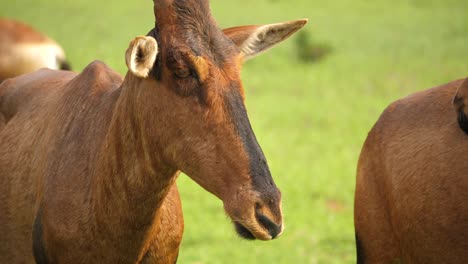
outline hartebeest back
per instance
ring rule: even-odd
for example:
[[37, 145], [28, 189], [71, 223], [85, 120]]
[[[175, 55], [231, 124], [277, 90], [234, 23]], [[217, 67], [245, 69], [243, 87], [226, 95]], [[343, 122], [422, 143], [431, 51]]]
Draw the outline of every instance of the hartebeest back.
[[39, 263], [172, 263], [176, 261], [183, 228], [182, 215], [175, 181], [181, 170], [200, 185], [223, 201], [225, 210], [235, 224], [237, 231], [243, 238], [269, 240], [278, 237], [284, 229], [280, 192], [273, 181], [266, 160], [251, 128], [244, 104], [244, 94], [240, 76], [242, 62], [282, 41], [305, 25], [305, 20], [261, 26], [238, 27], [223, 31], [218, 28], [210, 13], [208, 0], [154, 0], [157, 27], [145, 37], [137, 37], [131, 42], [126, 54], [128, 72], [124, 79], [100, 62], [93, 62], [79, 74], [69, 72], [44, 70], [4, 82], [0, 87], [0, 231], [2, 239], [0, 263], [31, 263], [35, 260]]
[[[457, 81], [415, 94], [391, 104], [384, 112], [369, 134], [362, 151], [358, 167], [355, 201], [355, 222], [357, 253], [357, 263], [414, 263], [437, 264], [443, 263], [458, 264], [468, 263], [468, 163], [465, 158], [468, 151], [467, 119], [468, 79]], [[457, 92], [454, 102], [457, 112], [453, 111], [452, 100]]]
[[48, 37], [22, 22], [4, 18], [0, 18], [0, 82], [6, 79], [35, 71], [41, 68], [48, 68], [56, 70], [60, 69], [65, 70], [70, 70], [69, 64], [66, 60], [64, 51], [57, 43]]

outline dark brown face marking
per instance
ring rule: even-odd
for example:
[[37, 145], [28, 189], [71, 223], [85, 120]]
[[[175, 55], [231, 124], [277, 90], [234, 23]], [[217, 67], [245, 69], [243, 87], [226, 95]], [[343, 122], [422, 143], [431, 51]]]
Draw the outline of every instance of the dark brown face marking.
[[[227, 115], [231, 120], [248, 156], [251, 179], [254, 189], [263, 195], [262, 200], [272, 204], [279, 204], [280, 194], [272, 179], [265, 157], [254, 134], [248, 118], [243, 99], [239, 73], [235, 72], [236, 76], [232, 76], [232, 70], [240, 66], [238, 56], [240, 52], [236, 45], [220, 30], [211, 15], [208, 1], [177, 0], [162, 10], [156, 10], [157, 26], [151, 33], [158, 41], [161, 53], [154, 68], [166, 66], [170, 73], [171, 80], [162, 81], [172, 81], [174, 91], [181, 96], [198, 96], [201, 103], [207, 104], [214, 99], [210, 97], [224, 97], [223, 104]], [[194, 57], [201, 57], [207, 65], [200, 67], [194, 63]], [[280, 215], [279, 208], [275, 208], [273, 214]], [[202, 75], [209, 75], [208, 80], [202, 80]], [[171, 33], [166, 35], [166, 30]]]
[[[272, 203], [271, 205], [279, 203], [281, 196], [272, 178], [266, 159], [262, 150], [259, 145], [249, 121], [242, 97], [238, 91], [242, 89], [235, 87], [226, 95], [226, 103], [227, 109], [237, 132], [243, 144], [245, 150], [249, 158], [250, 168], [250, 173], [253, 186], [257, 191], [263, 195], [262, 200]], [[280, 214], [278, 207], [275, 213]]]

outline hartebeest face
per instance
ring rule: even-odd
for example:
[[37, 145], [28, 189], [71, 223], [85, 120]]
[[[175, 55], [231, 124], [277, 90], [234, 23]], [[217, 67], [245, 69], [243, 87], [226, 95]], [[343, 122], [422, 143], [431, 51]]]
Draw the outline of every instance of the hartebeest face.
[[146, 78], [147, 83], [154, 91], [152, 101], [158, 116], [154, 122], [158, 122], [163, 134], [156, 131], [154, 135], [160, 137], [165, 147], [162, 151], [167, 162], [185, 173], [204, 188], [218, 197], [223, 201], [226, 212], [234, 222], [238, 233], [244, 238], [268, 240], [278, 237], [284, 229], [281, 206], [281, 195], [272, 178], [265, 158], [253, 132], [245, 109], [243, 88], [240, 76], [241, 65], [245, 60], [258, 54], [285, 39], [298, 30], [307, 22], [303, 20], [279, 24], [231, 28], [224, 31], [220, 30], [211, 16], [207, 0], [154, 0], [157, 25], [148, 37], [140, 37], [132, 42], [127, 53], [127, 64], [133, 74]]

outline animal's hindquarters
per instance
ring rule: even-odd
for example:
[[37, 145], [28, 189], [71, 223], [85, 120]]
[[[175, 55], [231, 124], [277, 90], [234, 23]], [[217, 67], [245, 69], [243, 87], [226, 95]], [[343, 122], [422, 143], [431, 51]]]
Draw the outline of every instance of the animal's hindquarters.
[[370, 141], [376, 140], [373, 136], [371, 132], [363, 148], [359, 162], [356, 186], [354, 216], [356, 237], [357, 263], [359, 264], [398, 263], [400, 256], [397, 241], [390, 220], [387, 203], [383, 195], [383, 187], [381, 183], [384, 176], [382, 170], [378, 170], [376, 164], [378, 161], [376, 156], [378, 150], [374, 148]]

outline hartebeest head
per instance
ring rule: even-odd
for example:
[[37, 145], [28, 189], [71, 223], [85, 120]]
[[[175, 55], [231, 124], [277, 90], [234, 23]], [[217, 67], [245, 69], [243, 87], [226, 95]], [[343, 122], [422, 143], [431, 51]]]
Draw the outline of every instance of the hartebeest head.
[[225, 210], [234, 222], [238, 233], [244, 238], [268, 240], [278, 237], [284, 228], [281, 205], [281, 195], [272, 178], [265, 158], [250, 125], [244, 103], [244, 95], [240, 74], [242, 62], [268, 49], [292, 35], [306, 24], [306, 20], [259, 26], [246, 26], [220, 30], [211, 15], [208, 0], [154, 0], [154, 10], [157, 22], [156, 27], [147, 37], [138, 37], [131, 43], [126, 56], [130, 74], [139, 77], [147, 89], [151, 90], [145, 101], [155, 114], [152, 122], [157, 129], [151, 129], [152, 136], [160, 139], [164, 162], [184, 172], [201, 186], [221, 199], [224, 203]]

